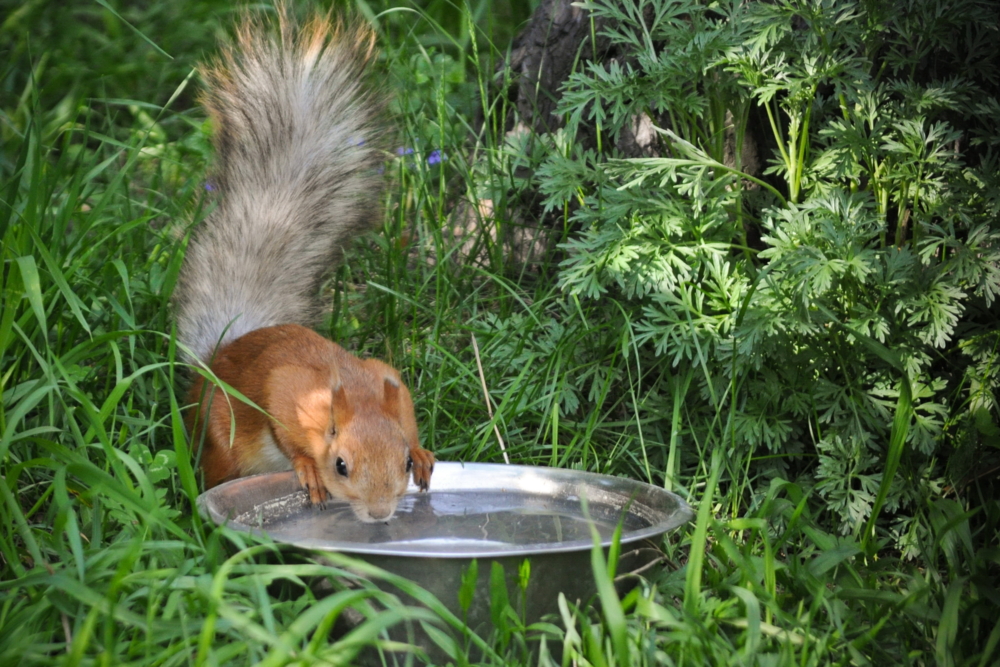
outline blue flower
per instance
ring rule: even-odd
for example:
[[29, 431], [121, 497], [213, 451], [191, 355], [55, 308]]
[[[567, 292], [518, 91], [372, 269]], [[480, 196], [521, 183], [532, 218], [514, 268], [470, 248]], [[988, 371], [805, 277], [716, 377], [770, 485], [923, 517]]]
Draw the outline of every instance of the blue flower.
[[396, 149], [396, 154], [400, 156], [409, 155], [415, 151], [411, 148], [400, 147]]
[[434, 150], [428, 155], [427, 160], [427, 164], [431, 166], [441, 163], [447, 156], [439, 150]]

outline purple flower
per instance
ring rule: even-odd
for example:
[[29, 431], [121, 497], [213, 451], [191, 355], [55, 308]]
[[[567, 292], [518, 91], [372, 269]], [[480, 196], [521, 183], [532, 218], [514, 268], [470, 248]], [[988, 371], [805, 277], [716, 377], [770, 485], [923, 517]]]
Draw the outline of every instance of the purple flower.
[[400, 147], [396, 149], [396, 154], [400, 156], [409, 155], [415, 151], [411, 148]]
[[439, 150], [434, 150], [428, 155], [427, 160], [427, 164], [431, 166], [441, 163], [447, 156]]
[[210, 181], [206, 181], [204, 185], [205, 190], [211, 192], [215, 190], [215, 187]]

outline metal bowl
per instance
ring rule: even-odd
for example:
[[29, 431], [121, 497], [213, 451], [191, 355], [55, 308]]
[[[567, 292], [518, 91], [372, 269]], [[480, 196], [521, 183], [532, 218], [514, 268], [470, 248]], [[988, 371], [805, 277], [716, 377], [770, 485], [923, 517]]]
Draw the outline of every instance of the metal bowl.
[[[266, 531], [273, 540], [301, 547], [321, 559], [324, 552], [348, 553], [420, 584], [461, 617], [457, 594], [462, 576], [472, 559], [479, 559], [479, 578], [475, 599], [466, 618], [472, 631], [489, 632], [490, 561], [503, 565], [509, 589], [516, 585], [518, 568], [525, 558], [530, 559], [530, 582], [524, 594], [525, 615], [529, 623], [556, 611], [560, 591], [571, 601], [587, 601], [595, 592], [590, 560], [593, 543], [591, 524], [598, 530], [604, 548], [609, 547], [617, 524], [622, 523], [622, 553], [634, 555], [630, 567], [641, 567], [649, 561], [641, 544], [689, 521], [693, 512], [681, 498], [660, 488], [628, 479], [564, 469], [496, 464], [438, 462], [435, 467], [430, 493], [419, 493], [414, 485], [400, 502], [394, 517], [386, 523], [365, 524], [356, 520], [348, 504], [331, 500], [324, 509], [312, 507], [292, 472], [246, 477], [216, 487], [198, 497], [200, 510], [215, 523], [250, 532]], [[583, 512], [582, 499], [586, 499], [588, 521]]]

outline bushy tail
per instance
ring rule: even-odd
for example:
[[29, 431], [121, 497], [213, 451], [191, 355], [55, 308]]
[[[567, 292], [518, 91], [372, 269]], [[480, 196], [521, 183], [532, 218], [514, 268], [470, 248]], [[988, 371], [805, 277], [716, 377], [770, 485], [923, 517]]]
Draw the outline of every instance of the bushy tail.
[[376, 171], [382, 153], [378, 150], [382, 98], [364, 85], [362, 72], [374, 53], [374, 35], [367, 27], [338, 25], [327, 18], [315, 18], [299, 29], [279, 6], [277, 35], [254, 18], [244, 19], [234, 44], [202, 72], [207, 86], [203, 101], [213, 121], [217, 165], [209, 187], [219, 193], [218, 205], [190, 242], [177, 289], [179, 340], [204, 361], [221, 345], [257, 328], [284, 323], [310, 324], [317, 318], [319, 282], [338, 260], [345, 242], [374, 222], [381, 180]]

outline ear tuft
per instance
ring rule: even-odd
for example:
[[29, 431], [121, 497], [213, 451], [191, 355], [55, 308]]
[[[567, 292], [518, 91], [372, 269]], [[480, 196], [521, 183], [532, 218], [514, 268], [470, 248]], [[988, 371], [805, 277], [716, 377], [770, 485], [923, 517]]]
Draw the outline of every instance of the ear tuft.
[[385, 376], [384, 385], [383, 411], [394, 419], [399, 420], [399, 405], [400, 401], [399, 396], [400, 384], [396, 379], [390, 376]]
[[332, 390], [332, 401], [331, 408], [333, 415], [335, 424], [341, 427], [349, 421], [353, 416], [353, 409], [349, 402], [343, 385], [339, 382]]

